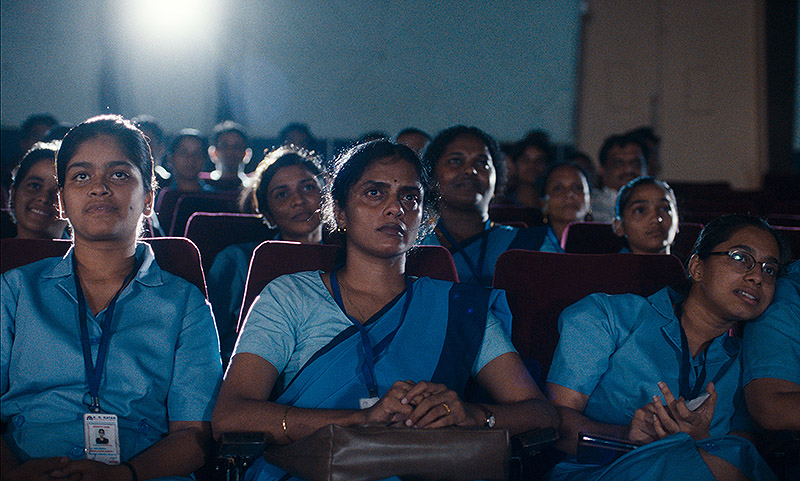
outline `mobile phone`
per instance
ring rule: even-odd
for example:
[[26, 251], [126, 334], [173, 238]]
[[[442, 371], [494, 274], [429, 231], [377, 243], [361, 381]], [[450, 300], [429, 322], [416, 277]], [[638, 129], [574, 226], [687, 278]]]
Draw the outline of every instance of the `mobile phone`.
[[686, 402], [686, 406], [690, 411], [694, 411], [702, 405], [706, 399], [710, 398], [710, 394], [707, 392], [705, 392], [693, 399]]
[[583, 433], [579, 433], [579, 439], [577, 449], [577, 459], [579, 463], [602, 465], [609, 464], [628, 452], [640, 446], [641, 444], [628, 440], [595, 434]]

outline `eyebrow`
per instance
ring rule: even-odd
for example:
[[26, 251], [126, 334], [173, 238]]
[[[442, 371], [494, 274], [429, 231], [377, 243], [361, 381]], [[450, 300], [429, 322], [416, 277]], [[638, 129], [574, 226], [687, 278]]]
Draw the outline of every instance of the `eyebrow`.
[[[75, 168], [93, 168], [95, 165], [87, 161], [80, 161], [71, 163], [67, 166], [66, 171]], [[123, 166], [127, 166], [133, 168], [133, 164], [129, 161], [123, 161], [118, 160], [114, 161], [110, 161], [104, 164], [102, 167], [107, 168], [112, 167]]]
[[[755, 257], [755, 250], [751, 247], [747, 245], [736, 245], [729, 248], [728, 247], [728, 251], [735, 250], [737, 249], [746, 251]], [[766, 262], [779, 263], [778, 259], [773, 256], [768, 256]]]

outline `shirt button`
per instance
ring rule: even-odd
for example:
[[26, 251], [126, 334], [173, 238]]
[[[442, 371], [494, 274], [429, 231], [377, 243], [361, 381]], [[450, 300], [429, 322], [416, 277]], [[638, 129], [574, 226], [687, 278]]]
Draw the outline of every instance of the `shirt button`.
[[73, 459], [78, 459], [83, 457], [84, 453], [84, 447], [80, 445], [75, 445], [71, 448], [69, 456]]
[[100, 343], [101, 339], [101, 337], [99, 336], [95, 336], [89, 338], [90, 345], [97, 345]]
[[18, 415], [14, 417], [13, 422], [16, 427], [17, 428], [21, 428], [25, 422], [25, 419], [23, 415]]
[[149, 430], [149, 426], [146, 421], [143, 420], [138, 423], [138, 428], [140, 432], [145, 433]]

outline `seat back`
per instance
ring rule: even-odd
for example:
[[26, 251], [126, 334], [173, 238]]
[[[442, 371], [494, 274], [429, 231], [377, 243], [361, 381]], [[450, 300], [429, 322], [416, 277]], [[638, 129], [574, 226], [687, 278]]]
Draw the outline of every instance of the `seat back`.
[[[591, 254], [601, 254], [618, 253], [625, 245], [624, 240], [615, 234], [611, 224], [595, 222], [575, 222], [568, 225], [564, 233], [563, 248], [568, 253]], [[684, 262], [688, 258], [695, 241], [703, 228], [702, 224], [690, 222], [679, 222], [679, 230], [672, 248], [672, 253]]]
[[507, 224], [510, 222], [521, 222], [528, 226], [536, 226], [543, 225], [543, 219], [541, 210], [533, 207], [524, 207], [515, 205], [495, 204], [489, 206], [489, 218], [496, 223]]
[[774, 226], [772, 227], [787, 239], [791, 247], [792, 255], [792, 260], [796, 260], [800, 259], [800, 227]]
[[262, 216], [250, 214], [196, 212], [189, 217], [184, 236], [193, 241], [200, 251], [202, 263], [205, 273], [209, 271], [217, 254], [229, 246], [242, 243], [253, 242], [260, 242], [274, 237], [277, 232], [276, 228], [271, 230], [263, 221]]
[[232, 193], [228, 194], [216, 193], [191, 193], [184, 194], [178, 198], [173, 211], [168, 231], [170, 236], [184, 236], [187, 223], [191, 215], [197, 212], [226, 212], [233, 213], [238, 212], [238, 198]]
[[[240, 329], [252, 303], [268, 283], [274, 279], [283, 275], [299, 272], [315, 270], [330, 271], [334, 270], [337, 253], [341, 246], [336, 245], [308, 244], [280, 241], [265, 241], [256, 248], [251, 259], [238, 325]], [[409, 275], [458, 282], [457, 272], [452, 258], [448, 250], [440, 246], [419, 246], [410, 252], [407, 259], [406, 270]]]
[[677, 286], [685, 282], [685, 271], [679, 259], [670, 255], [600, 254], [564, 254], [517, 250], [510, 250], [500, 255], [495, 268], [494, 287], [505, 290], [513, 316], [512, 331], [512, 341], [523, 359], [535, 359], [539, 364], [545, 379], [558, 341], [558, 317], [563, 309], [592, 293], [603, 292], [611, 294], [632, 293], [647, 296], [668, 285]]
[[[149, 238], [144, 241], [151, 245], [158, 264], [161, 268], [194, 284], [207, 296], [205, 281], [200, 261], [200, 254], [198, 249], [190, 240], [183, 238], [163, 238]], [[65, 255], [72, 244], [70, 240], [28, 239], [22, 239], [10, 238], [1, 240], [2, 256], [0, 256], [0, 272], [4, 272], [45, 258]]]

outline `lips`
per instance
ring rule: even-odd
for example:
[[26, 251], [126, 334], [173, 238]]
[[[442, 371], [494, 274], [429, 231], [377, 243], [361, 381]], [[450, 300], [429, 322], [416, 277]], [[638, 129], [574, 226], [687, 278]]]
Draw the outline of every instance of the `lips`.
[[49, 219], [51, 218], [55, 218], [55, 211], [51, 209], [42, 208], [38, 207], [30, 207], [26, 210], [31, 213], [35, 215], [44, 217]]
[[119, 210], [112, 204], [104, 202], [100, 203], [94, 203], [87, 206], [84, 210], [85, 213], [90, 214], [104, 214], [113, 213]]
[[318, 211], [304, 211], [294, 215], [291, 219], [295, 222], [302, 223], [310, 221]]
[[760, 302], [760, 297], [757, 292], [751, 289], [743, 288], [734, 290], [734, 293], [747, 304], [755, 306]]
[[377, 229], [378, 231], [391, 236], [403, 237], [405, 234], [405, 227], [401, 224], [389, 223], [381, 226]]

